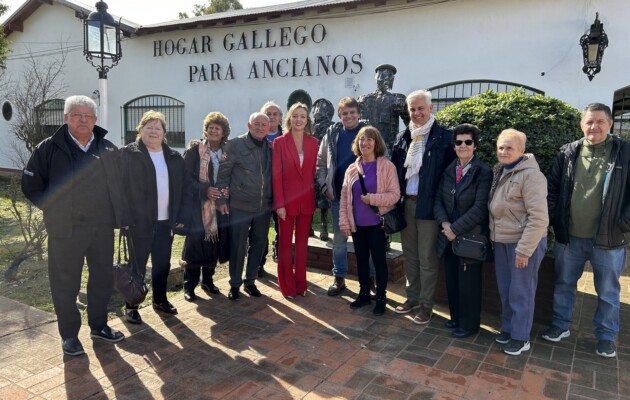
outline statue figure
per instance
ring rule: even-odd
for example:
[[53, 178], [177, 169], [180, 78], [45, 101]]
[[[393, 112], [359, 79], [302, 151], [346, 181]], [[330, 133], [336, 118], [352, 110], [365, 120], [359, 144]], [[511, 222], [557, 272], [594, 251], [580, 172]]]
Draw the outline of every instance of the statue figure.
[[410, 119], [408, 114], [405, 100], [406, 96], [402, 94], [389, 92], [393, 88], [394, 77], [397, 71], [393, 65], [387, 64], [382, 64], [375, 67], [377, 87], [375, 92], [363, 95], [357, 99], [360, 106], [361, 118], [368, 120], [370, 124], [378, 129], [384, 140], [390, 153], [396, 136], [399, 131], [399, 118], [403, 120], [404, 124], [408, 125]]
[[[313, 134], [317, 139], [320, 144], [329, 127], [335, 123], [331, 120], [334, 114], [334, 106], [328, 99], [321, 98], [314, 101], [312, 110], [314, 125]], [[323, 242], [329, 240], [327, 224], [327, 218], [328, 210], [330, 207], [330, 201], [318, 190], [316, 190], [316, 207], [320, 209], [321, 217], [321, 223], [320, 238]]]

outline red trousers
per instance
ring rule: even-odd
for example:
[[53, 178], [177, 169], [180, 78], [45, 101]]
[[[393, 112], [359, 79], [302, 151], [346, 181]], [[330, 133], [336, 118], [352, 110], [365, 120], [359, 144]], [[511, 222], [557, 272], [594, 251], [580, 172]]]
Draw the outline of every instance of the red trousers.
[[[294, 297], [299, 293], [307, 291], [306, 270], [306, 265], [308, 246], [308, 237], [310, 230], [312, 214], [301, 214], [297, 216], [291, 216], [287, 215], [285, 219], [278, 218], [279, 232], [278, 259], [278, 282], [281, 293], [285, 297], [290, 296]], [[292, 241], [295, 228], [295, 263], [293, 263], [292, 250]]]

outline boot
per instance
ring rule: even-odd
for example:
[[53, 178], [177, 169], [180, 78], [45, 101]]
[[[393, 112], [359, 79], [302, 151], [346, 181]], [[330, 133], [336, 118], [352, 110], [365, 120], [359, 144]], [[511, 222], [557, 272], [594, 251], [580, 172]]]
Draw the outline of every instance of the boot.
[[376, 299], [376, 304], [373, 310], [373, 314], [377, 316], [381, 316], [385, 313], [386, 307], [386, 296], [382, 295], [384, 296], [377, 296]]
[[372, 300], [376, 300], [377, 296], [376, 294], [375, 277], [370, 277], [370, 296]]
[[330, 296], [335, 296], [339, 295], [342, 291], [346, 289], [345, 279], [340, 277], [335, 277], [335, 281], [334, 282], [329, 288], [327, 294]]
[[370, 304], [371, 301], [370, 298], [369, 292], [361, 292], [356, 299], [356, 300], [351, 303], [350, 304], [350, 308], [355, 309], [357, 309]]

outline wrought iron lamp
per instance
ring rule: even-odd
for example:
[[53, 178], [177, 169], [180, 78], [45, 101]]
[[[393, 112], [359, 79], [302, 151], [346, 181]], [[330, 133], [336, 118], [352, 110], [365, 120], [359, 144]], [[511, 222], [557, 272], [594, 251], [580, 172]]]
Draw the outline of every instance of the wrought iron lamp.
[[608, 39], [607, 35], [604, 31], [603, 26], [599, 19], [599, 13], [596, 13], [596, 17], [594, 22], [591, 26], [589, 31], [584, 34], [580, 39], [580, 43], [583, 53], [583, 59], [584, 65], [582, 69], [585, 74], [586, 74], [591, 82], [594, 76], [601, 71], [601, 64], [605, 48], [608, 46]]
[[96, 11], [92, 12], [84, 21], [84, 54], [88, 62], [95, 67], [99, 74], [100, 110], [99, 125], [105, 128], [107, 127], [107, 74], [111, 68], [117, 65], [121, 58], [122, 54], [120, 39], [120, 25], [107, 11], [108, 7], [106, 3], [102, 1], [98, 1], [95, 5]]

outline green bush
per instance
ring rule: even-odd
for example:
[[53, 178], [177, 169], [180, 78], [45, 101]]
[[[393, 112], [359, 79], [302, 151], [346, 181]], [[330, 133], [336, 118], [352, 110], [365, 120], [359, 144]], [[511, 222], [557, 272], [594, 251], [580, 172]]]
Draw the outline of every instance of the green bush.
[[491, 90], [449, 106], [440, 111], [436, 115], [436, 120], [442, 125], [451, 129], [462, 123], [470, 123], [479, 127], [482, 133], [479, 147], [475, 153], [485, 162], [491, 166], [497, 162], [496, 153], [496, 138], [503, 129], [513, 128], [523, 132], [527, 135], [527, 142], [526, 151], [535, 155], [543, 173], [548, 174], [552, 163], [562, 145], [573, 141], [583, 136], [579, 126], [580, 114], [578, 110], [566, 103], [554, 98], [537, 95], [528, 95], [521, 89], [516, 89], [510, 92], [498, 93]]

